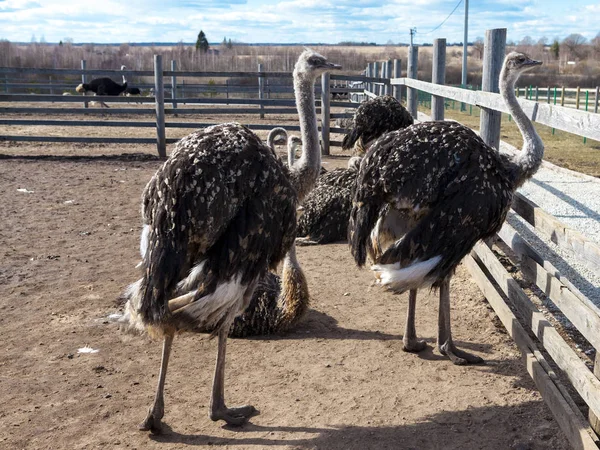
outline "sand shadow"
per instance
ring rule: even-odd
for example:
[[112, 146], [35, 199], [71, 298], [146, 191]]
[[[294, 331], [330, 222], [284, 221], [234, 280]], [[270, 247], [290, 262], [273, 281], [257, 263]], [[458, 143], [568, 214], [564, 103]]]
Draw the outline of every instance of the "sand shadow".
[[[367, 449], [421, 450], [426, 449], [471, 449], [496, 450], [502, 448], [568, 448], [562, 433], [555, 423], [535, 415], [544, 410], [543, 400], [522, 403], [514, 406], [503, 406], [495, 405], [458, 411], [444, 411], [427, 415], [407, 425], [377, 426], [334, 425], [317, 427], [265, 426], [250, 423], [238, 428], [225, 428], [235, 433], [230, 437], [213, 437], [204, 435], [182, 434], [165, 424], [162, 435], [150, 435], [151, 441], [195, 446], [230, 446], [240, 448], [280, 446], [295, 448], [326, 449], [330, 450]], [[403, 414], [401, 409], [391, 413]], [[260, 436], [248, 437], [251, 432]]]

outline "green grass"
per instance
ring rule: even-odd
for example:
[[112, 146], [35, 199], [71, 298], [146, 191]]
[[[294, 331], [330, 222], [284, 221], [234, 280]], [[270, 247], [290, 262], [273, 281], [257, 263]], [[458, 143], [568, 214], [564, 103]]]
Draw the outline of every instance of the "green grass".
[[[552, 134], [552, 128], [536, 123], [535, 126], [538, 133], [544, 142], [545, 150], [544, 159], [556, 165], [600, 178], [600, 142], [589, 139], [584, 143], [584, 138], [564, 131], [556, 130]], [[445, 118], [455, 120], [475, 130], [479, 130], [479, 108], [474, 106], [466, 105], [466, 111], [460, 111], [460, 103], [456, 101], [452, 110], [452, 101], [448, 101], [445, 113]], [[501, 140], [502, 140], [518, 148], [522, 147], [523, 140], [515, 123], [509, 119], [508, 114], [502, 114]], [[420, 111], [430, 115], [429, 104], [419, 105]]]

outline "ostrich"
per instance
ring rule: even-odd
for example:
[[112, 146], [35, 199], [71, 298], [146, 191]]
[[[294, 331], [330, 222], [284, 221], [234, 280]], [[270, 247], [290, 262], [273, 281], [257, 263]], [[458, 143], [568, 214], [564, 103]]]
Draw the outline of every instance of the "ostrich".
[[355, 113], [353, 120], [353, 125], [349, 133], [345, 135], [342, 144], [343, 149], [347, 150], [355, 146], [357, 154], [363, 155], [375, 139], [384, 133], [408, 127], [415, 122], [409, 112], [404, 108], [398, 100], [391, 96], [383, 96], [367, 100], [361, 104]]
[[[323, 244], [346, 239], [348, 221], [352, 207], [352, 199], [354, 195], [356, 177], [362, 157], [354, 157], [349, 160], [348, 169], [335, 169], [326, 175], [319, 178], [316, 188], [308, 195], [304, 205], [304, 213], [298, 221], [298, 237], [296, 241], [297, 245], [310, 245]], [[413, 124], [413, 120], [409, 113], [393, 96], [383, 96], [363, 102], [356, 111], [350, 133], [345, 136], [343, 144], [345, 148], [350, 148], [357, 142], [358, 151], [361, 155], [373, 143], [375, 138], [386, 132], [404, 128]]]
[[296, 256], [295, 246], [293, 244], [284, 259], [281, 278], [269, 270], [259, 281], [250, 303], [244, 312], [235, 319], [229, 331], [229, 337], [244, 337], [282, 333], [288, 330], [297, 324], [309, 308], [309, 293], [306, 279]]
[[298, 222], [296, 245], [313, 245], [329, 243], [346, 239], [348, 222], [352, 205], [352, 199], [354, 194], [356, 178], [362, 157], [352, 157], [348, 162], [348, 169], [340, 168], [334, 169], [320, 176], [314, 189], [308, 194], [303, 205], [303, 213]]
[[524, 139], [522, 151], [517, 156], [509, 157], [488, 146], [470, 129], [455, 122], [426, 122], [383, 135], [370, 147], [360, 168], [348, 232], [351, 251], [358, 265], [363, 267], [368, 253], [375, 261], [373, 268], [381, 284], [398, 293], [410, 290], [407, 321], [403, 342], [405, 351], [417, 352], [425, 348], [425, 342], [416, 338], [414, 318], [417, 289], [429, 286], [439, 288], [438, 350], [456, 364], [481, 363], [481, 358], [456, 348], [452, 340], [450, 324], [450, 303], [449, 283], [456, 267], [477, 241], [493, 235], [501, 226], [510, 207], [514, 191], [535, 173], [542, 161], [544, 147], [531, 122], [521, 108], [514, 94], [514, 84], [521, 73], [541, 64], [521, 53], [513, 52], [506, 56], [500, 76], [500, 91]]
[[[80, 93], [87, 92], [93, 92], [97, 95], [119, 96], [122, 93], [127, 89], [127, 81], [125, 75], [122, 75], [123, 83], [122, 85], [118, 84], [108, 77], [103, 77], [94, 79], [89, 83], [84, 83], [80, 84], [76, 87], [76, 91]], [[101, 106], [108, 108], [108, 106], [103, 102], [99, 102]], [[121, 70], [127, 69], [125, 66], [121, 66]]]
[[303, 141], [303, 152], [298, 164], [288, 170], [262, 141], [246, 127], [236, 123], [217, 125], [193, 132], [179, 141], [171, 155], [146, 186], [142, 198], [143, 229], [141, 243], [143, 277], [127, 288], [124, 321], [134, 328], [163, 336], [163, 352], [158, 385], [154, 402], [140, 428], [159, 433], [164, 412], [163, 390], [172, 342], [175, 332], [213, 330], [211, 335], [218, 336], [217, 359], [210, 406], [211, 420], [224, 420], [231, 425], [242, 425], [257, 411], [250, 405], [235, 408], [226, 407], [224, 396], [224, 374], [227, 335], [234, 320], [249, 304], [261, 278], [269, 268], [274, 269], [293, 246], [296, 224], [296, 206], [312, 188], [318, 175], [321, 161], [314, 97], [314, 82], [323, 72], [342, 68], [307, 48], [299, 57], [294, 70], [294, 87]]
[[139, 88], [135, 87], [127, 87], [124, 91], [125, 95], [128, 96], [139, 96], [141, 95], [141, 91]]

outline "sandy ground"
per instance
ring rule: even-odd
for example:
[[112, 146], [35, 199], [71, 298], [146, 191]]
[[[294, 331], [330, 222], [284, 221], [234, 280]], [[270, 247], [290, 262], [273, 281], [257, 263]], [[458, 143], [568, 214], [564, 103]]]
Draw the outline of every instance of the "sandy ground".
[[[200, 335], [182, 335], [176, 339], [166, 384], [165, 435], [155, 436], [136, 430], [152, 399], [158, 374], [161, 344], [147, 337], [126, 335], [105, 318], [116, 311], [115, 300], [125, 285], [136, 279], [140, 230], [139, 201], [142, 188], [159, 165], [152, 146], [126, 147], [135, 154], [121, 155], [123, 148], [116, 146], [0, 143], [0, 154], [22, 156], [0, 159], [0, 200], [3, 207], [0, 230], [0, 323], [3, 341], [0, 363], [0, 448], [15, 449], [177, 448], [300, 449], [565, 449], [569, 446], [520, 361], [520, 354], [462, 266], [452, 282], [453, 330], [457, 344], [486, 358], [485, 366], [455, 367], [434, 348], [437, 323], [437, 299], [433, 293], [421, 292], [418, 303], [417, 331], [431, 346], [419, 356], [401, 351], [407, 295], [393, 295], [372, 284], [372, 274], [354, 267], [345, 243], [299, 248], [299, 258], [307, 275], [313, 306], [302, 324], [286, 336], [228, 341], [226, 396], [229, 405], [251, 403], [262, 412], [242, 428], [229, 428], [207, 418], [216, 343]], [[346, 163], [342, 158], [325, 159], [326, 168]], [[97, 353], [77, 353], [86, 346], [96, 349]]]

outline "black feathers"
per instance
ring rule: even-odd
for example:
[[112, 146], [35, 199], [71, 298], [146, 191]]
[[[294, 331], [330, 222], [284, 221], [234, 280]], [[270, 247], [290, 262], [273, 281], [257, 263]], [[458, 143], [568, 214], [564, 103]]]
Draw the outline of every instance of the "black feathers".
[[76, 89], [77, 92], [86, 92], [91, 91], [98, 95], [118, 96], [127, 89], [127, 81], [122, 85], [115, 82], [111, 79], [107, 77], [103, 77], [94, 79], [89, 83], [80, 84]]
[[365, 152], [373, 141], [384, 133], [408, 127], [414, 123], [412, 116], [408, 112], [394, 97], [388, 96], [384, 96], [367, 100], [360, 105], [355, 114], [353, 126], [349, 134], [344, 137], [342, 145], [343, 149], [351, 149], [358, 141], [358, 146]]
[[382, 209], [388, 207], [404, 213], [414, 224], [405, 235], [396, 236], [397, 242], [386, 250], [378, 262], [382, 264], [399, 263], [400, 268], [438, 256], [442, 258], [433, 275], [440, 280], [448, 275], [477, 241], [490, 235], [499, 229], [511, 204], [514, 167], [508, 159], [484, 143], [472, 130], [453, 122], [426, 122], [398, 131], [385, 134], [370, 148], [360, 168], [349, 227], [351, 251], [358, 265], [365, 264], [367, 242]]

